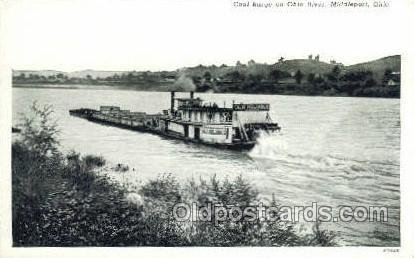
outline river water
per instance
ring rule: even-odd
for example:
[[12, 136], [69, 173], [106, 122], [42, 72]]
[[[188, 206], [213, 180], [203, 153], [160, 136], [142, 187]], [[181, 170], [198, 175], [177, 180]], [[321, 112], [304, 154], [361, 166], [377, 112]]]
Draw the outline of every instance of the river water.
[[322, 224], [337, 234], [337, 242], [342, 245], [353, 245], [400, 246], [400, 184], [399, 180], [400, 128], [400, 103], [398, 99], [288, 96], [270, 95], [213, 94], [195, 94], [207, 101], [214, 101], [221, 105], [234, 101], [246, 103], [271, 103], [271, 117], [283, 127], [280, 134], [262, 137], [258, 145], [249, 152], [229, 151], [164, 139], [158, 136], [105, 126], [68, 115], [69, 109], [82, 107], [98, 109], [100, 105], [118, 105], [125, 109], [155, 113], [168, 108], [170, 97], [168, 92], [145, 92], [122, 90], [114, 90], [110, 87], [80, 86], [74, 89], [44, 88], [13, 88], [13, 124], [17, 124], [19, 119], [35, 100], [40, 104], [52, 104], [61, 130], [60, 138], [63, 150], [75, 150], [82, 153], [103, 155], [112, 164], [123, 163], [131, 167], [129, 172], [113, 175], [114, 180], [122, 180], [134, 185], [163, 173], [171, 173], [184, 182], [188, 178], [207, 178], [215, 174], [219, 177], [233, 177], [241, 174], [253, 184], [264, 198], [269, 198], [273, 194], [280, 205], [311, 205], [314, 201], [319, 205], [329, 205], [335, 209], [341, 205], [354, 206], [388, 206], [388, 222], [331, 222]]

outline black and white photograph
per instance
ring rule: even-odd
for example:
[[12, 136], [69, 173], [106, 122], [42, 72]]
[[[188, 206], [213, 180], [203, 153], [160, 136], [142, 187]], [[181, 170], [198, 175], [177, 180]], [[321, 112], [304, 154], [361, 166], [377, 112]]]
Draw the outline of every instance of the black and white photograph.
[[409, 136], [403, 134], [409, 106], [403, 106], [412, 90], [405, 83], [414, 69], [405, 69], [409, 44], [407, 27], [402, 26], [413, 9], [413, 1], [222, 1], [156, 0], [152, 1], [114, 0], [17, 0], [1, 2], [1, 34], [2, 154], [2, 230], [0, 255], [6, 257], [50, 257], [50, 248], [69, 257], [72, 250], [94, 250], [104, 256], [128, 253], [128, 257], [169, 252], [180, 250], [207, 257], [213, 255], [214, 248], [223, 247], [255, 257], [254, 247], [264, 247], [268, 255], [281, 255], [290, 250], [304, 254], [301, 248], [314, 247], [309, 251], [326, 250], [332, 255], [349, 247], [370, 248], [371, 256], [413, 257], [407, 245], [412, 236], [404, 237], [412, 223], [402, 210], [411, 208], [406, 200], [412, 200], [409, 179]]

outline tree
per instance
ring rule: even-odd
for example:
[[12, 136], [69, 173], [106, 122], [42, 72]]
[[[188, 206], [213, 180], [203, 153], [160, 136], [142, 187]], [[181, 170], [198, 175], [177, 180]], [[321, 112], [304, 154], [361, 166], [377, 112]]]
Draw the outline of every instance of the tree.
[[245, 78], [244, 74], [242, 74], [238, 71], [234, 71], [232, 72], [231, 72], [227, 74], [226, 73], [226, 77], [230, 78], [230, 80], [238, 82], [243, 81]]
[[279, 83], [277, 82], [281, 79], [282, 75], [282, 72], [280, 70], [276, 69], [274, 70], [272, 70], [269, 75], [269, 76], [275, 83]]
[[44, 158], [48, 156], [57, 152], [58, 143], [57, 134], [59, 132], [56, 121], [53, 121], [51, 116], [53, 112], [52, 105], [46, 105], [40, 108], [35, 101], [31, 107], [31, 114], [24, 117], [21, 125], [22, 129], [22, 141], [34, 155], [38, 158]]
[[343, 81], [350, 81], [355, 82], [360, 81], [364, 81], [368, 79], [371, 79], [373, 75], [372, 71], [359, 71], [355, 72], [349, 72], [345, 73], [342, 77], [339, 78]]
[[383, 82], [386, 83], [392, 78], [392, 70], [389, 68], [388, 68], [384, 71]]
[[301, 84], [304, 74], [303, 76], [303, 73], [299, 70], [298, 69], [294, 76], [295, 79], [298, 84]]
[[284, 57], [280, 57], [278, 61], [279, 63], [283, 63], [285, 60], [285, 58]]
[[193, 82], [193, 83], [197, 84], [201, 82], [201, 77], [199, 76], [191, 76], [191, 78]]
[[365, 87], [373, 87], [377, 85], [377, 82], [372, 78], [371, 78], [367, 80], [365, 84]]
[[388, 77], [392, 74], [392, 70], [389, 68], [387, 68], [384, 72], [384, 76]]
[[211, 82], [212, 75], [211, 74], [209, 71], [206, 71], [203, 76], [203, 78], [204, 78], [206, 82]]
[[324, 78], [321, 77], [323, 76], [318, 75], [317, 77], [316, 75], [313, 81], [315, 84], [321, 84], [325, 82]]
[[130, 72], [126, 75], [126, 79], [128, 82], [132, 82], [134, 77], [134, 75]]
[[313, 83], [315, 79], [315, 74], [313, 73], [309, 73], [307, 77], [307, 81], [310, 83]]
[[[141, 78], [146, 81], [147, 81], [151, 79], [150, 73], [152, 72], [148, 71], [146, 71], [141, 74]], [[135, 77], [134, 74], [133, 77]]]
[[328, 79], [333, 82], [337, 82], [339, 80], [340, 70], [339, 66], [337, 65], [336, 64], [329, 75], [328, 73]]

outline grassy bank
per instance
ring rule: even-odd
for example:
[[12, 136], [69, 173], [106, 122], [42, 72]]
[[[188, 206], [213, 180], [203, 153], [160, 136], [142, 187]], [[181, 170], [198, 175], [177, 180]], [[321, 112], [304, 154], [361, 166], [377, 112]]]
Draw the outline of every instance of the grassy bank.
[[59, 151], [56, 135], [56, 125], [50, 122], [51, 108], [40, 109], [34, 105], [33, 110], [34, 116], [25, 119], [22, 126], [21, 138], [12, 144], [12, 179], [13, 241], [15, 246], [327, 246], [334, 245], [333, 235], [316, 226], [311, 234], [298, 235], [291, 224], [278, 219], [274, 222], [249, 221], [243, 217], [239, 222], [221, 221], [217, 223], [200, 221], [196, 222], [179, 222], [172, 217], [173, 206], [177, 203], [196, 203], [200, 207], [204, 207], [211, 203], [221, 203], [225, 208], [234, 205], [241, 208], [259, 203], [258, 193], [242, 176], [232, 180], [219, 181], [214, 177], [208, 180], [190, 180], [186, 182], [178, 182], [173, 176], [165, 174], [147, 182], [133, 192], [103, 176], [98, 176], [95, 171], [106, 164], [105, 158], [91, 155], [83, 156], [75, 152], [64, 154]]

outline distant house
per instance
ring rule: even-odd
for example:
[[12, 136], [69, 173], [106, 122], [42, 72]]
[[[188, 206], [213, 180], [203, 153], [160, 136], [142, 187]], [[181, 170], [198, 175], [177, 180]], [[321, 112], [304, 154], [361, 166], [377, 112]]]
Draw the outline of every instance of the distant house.
[[392, 72], [389, 77], [388, 81], [386, 83], [387, 86], [399, 86], [400, 84], [400, 72]]
[[388, 79], [387, 86], [395, 86], [400, 85], [400, 82], [398, 81], [396, 81], [392, 79], [390, 79], [389, 81]]

